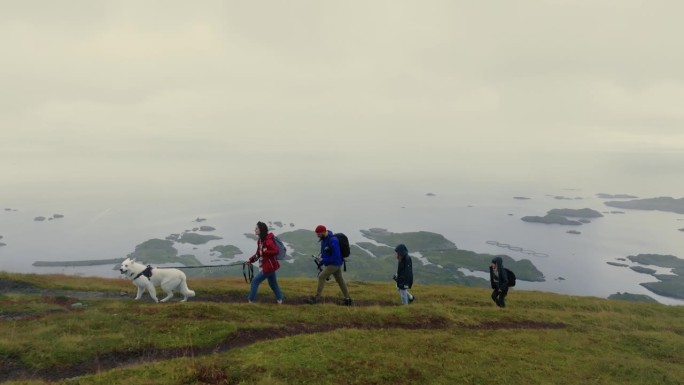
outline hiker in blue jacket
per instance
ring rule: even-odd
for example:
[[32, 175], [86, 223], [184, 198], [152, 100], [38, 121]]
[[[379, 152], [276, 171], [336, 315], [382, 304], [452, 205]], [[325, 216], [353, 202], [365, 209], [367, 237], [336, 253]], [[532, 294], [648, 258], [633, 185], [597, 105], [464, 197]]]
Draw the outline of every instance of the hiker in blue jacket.
[[322, 269], [318, 276], [318, 285], [316, 295], [306, 300], [306, 303], [315, 304], [320, 302], [322, 293], [327, 279], [332, 275], [338, 284], [344, 297], [343, 305], [348, 306], [352, 306], [352, 300], [350, 297], [347, 286], [342, 275], [342, 270], [343, 260], [338, 239], [334, 235], [334, 233], [322, 225], [318, 225], [315, 230], [320, 242], [321, 252], [319, 257], [316, 262]]
[[498, 256], [492, 259], [491, 264], [489, 268], [490, 272], [490, 281], [493, 291], [491, 295], [492, 300], [501, 308], [505, 308], [505, 298], [508, 292], [508, 276], [504, 268], [502, 258]]

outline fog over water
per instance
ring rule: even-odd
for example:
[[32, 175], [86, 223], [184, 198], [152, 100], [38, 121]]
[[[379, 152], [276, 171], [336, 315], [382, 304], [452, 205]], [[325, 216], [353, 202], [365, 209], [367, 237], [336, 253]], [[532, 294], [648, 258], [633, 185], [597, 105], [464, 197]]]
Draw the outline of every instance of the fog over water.
[[[322, 222], [350, 233], [377, 225], [395, 232], [425, 230], [441, 233], [464, 249], [498, 254], [502, 250], [485, 242], [492, 239], [548, 253], [550, 257], [532, 261], [547, 275], [548, 283], [520, 287], [603, 297], [620, 290], [652, 295], [637, 284], [651, 278], [604, 262], [640, 253], [674, 254], [682, 259], [683, 225], [678, 214], [629, 210], [623, 215], [608, 215], [580, 228], [581, 235], [565, 234], [566, 228], [524, 223], [518, 218], [564, 207], [606, 210], [596, 193], [625, 193], [642, 197], [684, 197], [684, 109], [684, 53], [679, 50], [684, 3], [673, 1], [600, 0], [590, 1], [532, 0], [493, 3], [464, 1], [280, 2], [82, 1], [59, 2], [32, 0], [0, 5], [0, 39], [4, 59], [0, 72], [0, 207], [19, 211], [0, 211], [0, 270], [33, 271], [33, 260], [120, 258], [144, 240], [184, 231], [197, 216], [206, 217], [223, 237], [246, 252], [254, 246], [241, 234], [251, 231], [257, 220], [282, 220], [305, 229]], [[37, 223], [32, 218], [61, 213], [65, 218]], [[556, 194], [583, 200], [555, 200]], [[512, 200], [513, 196], [529, 196], [529, 201]]]

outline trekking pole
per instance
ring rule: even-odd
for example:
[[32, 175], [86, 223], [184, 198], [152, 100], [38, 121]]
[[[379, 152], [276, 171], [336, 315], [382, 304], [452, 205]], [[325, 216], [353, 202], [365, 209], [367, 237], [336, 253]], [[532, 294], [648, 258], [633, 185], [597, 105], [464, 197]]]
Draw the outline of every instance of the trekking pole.
[[[321, 273], [323, 272], [322, 263], [323, 262], [319, 262], [319, 258], [313, 255], [312, 256], [313, 260], [316, 265], [318, 269], [318, 272], [317, 277]], [[326, 281], [328, 281], [330, 280], [330, 276], [329, 275], [326, 279]]]
[[319, 274], [323, 271], [322, 266], [321, 268], [321, 263], [319, 261], [318, 257], [311, 255], [312, 258], [318, 270]]

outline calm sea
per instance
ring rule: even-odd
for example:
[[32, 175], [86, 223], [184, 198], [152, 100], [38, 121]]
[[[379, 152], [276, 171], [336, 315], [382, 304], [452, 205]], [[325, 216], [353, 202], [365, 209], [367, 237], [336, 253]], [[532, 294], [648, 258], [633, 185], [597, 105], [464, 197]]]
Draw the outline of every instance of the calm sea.
[[[257, 220], [281, 221], [286, 225], [277, 232], [301, 228], [312, 229], [318, 224], [325, 224], [333, 230], [345, 232], [352, 241], [364, 241], [359, 230], [379, 226], [393, 232], [430, 231], [442, 234], [460, 248], [482, 253], [506, 254], [517, 260], [529, 259], [545, 274], [546, 282], [538, 283], [518, 282], [517, 290], [537, 290], [576, 295], [605, 297], [618, 291], [648, 295], [663, 303], [680, 305], [684, 302], [656, 295], [638, 284], [656, 279], [623, 267], [610, 266], [606, 262], [634, 263], [617, 259], [642, 253], [669, 254], [682, 258], [681, 249], [684, 233], [677, 230], [684, 227], [684, 216], [673, 213], [617, 209], [606, 206], [595, 194], [602, 192], [577, 189], [503, 191], [493, 188], [460, 187], [431, 190], [423, 186], [369, 185], [355, 187], [320, 190], [304, 189], [280, 193], [206, 195], [195, 197], [185, 195], [181, 198], [145, 199], [130, 203], [123, 199], [87, 199], [79, 201], [41, 200], [13, 201], [12, 205], [0, 208], [0, 242], [8, 244], [0, 249], [0, 269], [11, 272], [40, 273], [58, 273], [118, 277], [118, 273], [109, 266], [69, 268], [37, 268], [31, 265], [35, 261], [83, 260], [119, 258], [133, 251], [136, 245], [152, 238], [161, 238], [199, 226], [195, 218], [207, 218], [200, 224], [216, 227], [213, 233], [224, 238], [201, 246], [179, 245], [179, 254], [192, 253], [205, 263], [211, 263], [210, 249], [216, 245], [235, 244], [248, 256], [253, 252], [254, 242], [242, 234], [252, 232]], [[552, 208], [590, 208], [604, 213], [604, 217], [576, 227], [522, 222], [520, 218], [527, 215], [543, 215]], [[34, 222], [36, 216], [52, 217], [56, 213], [65, 218]], [[496, 243], [509, 245], [515, 249], [499, 247]], [[568, 234], [567, 230], [577, 230], [582, 234]], [[629, 191], [607, 191], [613, 193], [629, 193]], [[668, 269], [657, 269], [666, 274]], [[513, 196], [531, 198], [523, 200]]]

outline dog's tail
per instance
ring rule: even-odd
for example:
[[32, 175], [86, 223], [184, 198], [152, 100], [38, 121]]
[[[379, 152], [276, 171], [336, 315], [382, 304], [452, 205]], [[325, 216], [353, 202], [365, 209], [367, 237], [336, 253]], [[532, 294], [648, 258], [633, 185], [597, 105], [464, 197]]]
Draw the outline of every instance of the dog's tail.
[[183, 296], [187, 298], [196, 296], [195, 291], [189, 289], [185, 277], [181, 280], [180, 287], [180, 291]]

